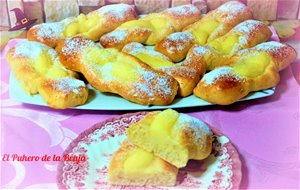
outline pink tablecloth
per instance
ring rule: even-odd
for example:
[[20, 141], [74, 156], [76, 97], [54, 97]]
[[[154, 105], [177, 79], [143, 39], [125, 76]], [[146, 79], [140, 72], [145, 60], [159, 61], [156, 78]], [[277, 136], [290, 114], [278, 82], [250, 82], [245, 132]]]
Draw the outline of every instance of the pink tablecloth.
[[[299, 188], [299, 85], [295, 79], [299, 79], [299, 72], [292, 69], [299, 68], [299, 59], [281, 73], [281, 80], [273, 96], [261, 99], [238, 103], [226, 107], [216, 106], [182, 109], [178, 110], [203, 120], [222, 131], [229, 138], [239, 151], [243, 166], [242, 170], [243, 176], [241, 188], [252, 189], [269, 189], [280, 188], [284, 189]], [[56, 155], [61, 155], [68, 145], [78, 134], [96, 123], [127, 112], [119, 111], [105, 111], [67, 110], [54, 110], [49, 108], [23, 104], [12, 101], [9, 97], [8, 91], [10, 70], [5, 61], [5, 53], [1, 52], [1, 59], [1, 160], [5, 154], [14, 154], [31, 156]], [[39, 161], [33, 162], [1, 161], [1, 183], [1, 188], [57, 188], [56, 179], [57, 162], [50, 161], [46, 162]], [[299, 45], [298, 41], [290, 42], [295, 46]]]

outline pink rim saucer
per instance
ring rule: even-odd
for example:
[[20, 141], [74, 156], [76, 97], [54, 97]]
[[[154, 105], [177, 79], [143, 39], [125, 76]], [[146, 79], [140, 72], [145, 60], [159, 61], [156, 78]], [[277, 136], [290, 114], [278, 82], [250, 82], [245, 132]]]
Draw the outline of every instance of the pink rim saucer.
[[[155, 187], [143, 187], [121, 186], [111, 186], [107, 180], [107, 168], [111, 155], [119, 146], [124, 139], [124, 134], [125, 130], [129, 125], [138, 121], [144, 117], [148, 112], [137, 112], [115, 117], [96, 124], [90, 128], [82, 132], [68, 147], [63, 154], [76, 155], [85, 155], [88, 161], [76, 163], [75, 161], [61, 161], [58, 166], [57, 181], [58, 187], [61, 189], [72, 189], [70, 188], [83, 189], [89, 188], [98, 189], [154, 189]], [[172, 187], [156, 187], [161, 189], [184, 188], [225, 189], [238, 189], [242, 178], [241, 166], [241, 162], [237, 151], [227, 138], [218, 130], [212, 127], [211, 128], [216, 137], [213, 146], [213, 151], [210, 157], [209, 156], [210, 161], [202, 160], [204, 161], [190, 161], [187, 167], [180, 170], [178, 176], [178, 182], [176, 186]], [[201, 175], [197, 177], [192, 176], [191, 173], [195, 171], [195, 166], [200, 169]], [[93, 162], [94, 156], [87, 156], [91, 154], [97, 154], [102, 161]], [[96, 152], [89, 149], [92, 144], [99, 147]], [[201, 162], [201, 167], [198, 166]]]

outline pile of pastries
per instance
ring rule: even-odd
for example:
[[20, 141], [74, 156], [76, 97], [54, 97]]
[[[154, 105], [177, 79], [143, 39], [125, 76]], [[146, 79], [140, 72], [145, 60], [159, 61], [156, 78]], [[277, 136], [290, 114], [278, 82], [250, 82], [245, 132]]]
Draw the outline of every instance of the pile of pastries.
[[134, 103], [145, 105], [168, 105], [172, 103], [175, 97], [185, 97], [193, 94], [198, 97], [214, 104], [226, 105], [231, 104], [246, 96], [251, 92], [266, 89], [277, 85], [280, 78], [279, 72], [290, 64], [296, 57], [296, 52], [291, 46], [273, 41], [267, 42], [272, 34], [269, 28], [260, 21], [252, 20], [252, 13], [245, 5], [237, 1], [230, 1], [203, 16], [197, 8], [190, 4], [167, 9], [161, 12], [139, 17], [133, 6], [125, 4], [115, 4], [105, 6], [86, 15], [81, 14], [77, 17], [67, 18], [57, 23], [45, 23], [34, 26], [28, 32], [28, 40], [19, 44], [8, 51], [7, 60], [14, 74], [24, 90], [30, 94], [40, 94], [47, 104], [51, 107], [61, 109], [82, 105], [87, 101], [88, 95], [87, 85], [78, 73], [82, 74], [89, 84], [99, 91], [117, 94]]
[[176, 183], [178, 169], [185, 167], [189, 159], [198, 160], [202, 160], [206, 158], [211, 154], [212, 148], [213, 134], [209, 127], [203, 122], [185, 114], [179, 113], [171, 109], [166, 110], [150, 112], [142, 119], [127, 128], [127, 138], [122, 144], [120, 148], [113, 154], [108, 170], [109, 183], [117, 185], [160, 186], [174, 186]]

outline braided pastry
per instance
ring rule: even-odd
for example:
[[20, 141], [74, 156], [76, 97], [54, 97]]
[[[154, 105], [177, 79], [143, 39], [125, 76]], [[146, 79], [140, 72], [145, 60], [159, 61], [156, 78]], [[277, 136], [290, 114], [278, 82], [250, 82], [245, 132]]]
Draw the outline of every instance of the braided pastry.
[[210, 71], [217, 67], [227, 65], [228, 58], [236, 52], [243, 49], [250, 48], [260, 43], [267, 41], [271, 37], [272, 33], [268, 27], [263, 23], [259, 21], [252, 20], [248, 20], [241, 23], [236, 26], [229, 32], [225, 35], [212, 41], [208, 43], [204, 46], [195, 46], [191, 48], [187, 56], [186, 64], [190, 63], [197, 64], [195, 63], [201, 64], [205, 64], [206, 70]]
[[116, 4], [114, 5], [109, 5], [102, 7], [99, 9], [91, 12], [86, 15], [82, 14], [76, 17], [67, 18], [59, 22], [38, 24], [30, 29], [27, 34], [28, 39], [32, 41], [37, 41], [45, 44], [51, 47], [56, 47], [58, 40], [63, 39], [67, 37], [79, 35], [91, 40], [95, 41], [99, 40], [100, 36], [113, 30], [123, 23], [127, 21], [134, 20], [137, 16], [133, 6], [125, 4]]
[[203, 73], [203, 69], [198, 69], [196, 65], [192, 67], [191, 65], [187, 66], [180, 64], [175, 64], [169, 60], [169, 58], [158, 52], [154, 50], [147, 48], [141, 44], [136, 42], [133, 42], [126, 45], [122, 50], [124, 52], [132, 55], [136, 57], [150, 66], [156, 70], [161, 71], [171, 76], [178, 82], [179, 86], [177, 94], [178, 96], [185, 97], [191, 94], [193, 89], [199, 81], [201, 76]]
[[100, 38], [100, 42], [104, 48], [116, 48], [120, 50], [127, 44], [131, 42], [137, 42], [142, 43], [148, 45], [154, 45], [168, 35], [175, 32], [181, 31], [185, 27], [190, 24], [200, 19], [201, 15], [199, 10], [195, 6], [191, 5], [185, 5], [167, 9], [159, 13], [153, 13], [141, 18], [137, 20], [127, 22], [118, 27], [117, 29], [109, 33], [104, 35]]
[[296, 51], [291, 46], [272, 41], [270, 42], [262, 43], [252, 48], [239, 51], [229, 58], [227, 66], [220, 67], [204, 75], [194, 90], [194, 95], [214, 104], [226, 105], [231, 104], [246, 96], [251, 92], [265, 89], [276, 86], [280, 79], [279, 71], [283, 69], [296, 59], [297, 55]]
[[29, 94], [31, 95], [39, 93], [44, 101], [52, 108], [62, 109], [77, 106], [85, 103], [88, 97], [88, 91], [87, 87], [83, 81], [76, 79], [78, 77], [75, 72], [65, 69], [59, 60], [57, 52], [53, 49], [43, 44], [36, 42], [25, 41], [10, 49], [7, 54], [6, 58], [15, 76], [20, 83], [21, 87]]
[[224, 35], [229, 31], [235, 26], [240, 23], [248, 19], [252, 19], [252, 14], [250, 10], [243, 4], [237, 1], [229, 1], [216, 9], [210, 12], [198, 21], [190, 25], [183, 29], [183, 32], [179, 32], [175, 34], [171, 34], [162, 40], [156, 45], [155, 49], [160, 52], [169, 57], [172, 61], [176, 62], [180, 61], [184, 59], [189, 49], [195, 44], [203, 45]]
[[172, 102], [177, 92], [178, 86], [176, 80], [166, 74], [154, 70], [150, 67], [132, 56], [121, 52], [115, 49], [104, 49], [95, 44], [94, 42], [80, 37], [72, 37], [59, 42], [57, 49], [60, 54], [60, 59], [65, 67], [75, 71], [81, 72], [92, 86], [96, 89], [102, 92], [109, 92], [118, 94], [128, 100], [137, 103], [145, 105], [168, 105]]

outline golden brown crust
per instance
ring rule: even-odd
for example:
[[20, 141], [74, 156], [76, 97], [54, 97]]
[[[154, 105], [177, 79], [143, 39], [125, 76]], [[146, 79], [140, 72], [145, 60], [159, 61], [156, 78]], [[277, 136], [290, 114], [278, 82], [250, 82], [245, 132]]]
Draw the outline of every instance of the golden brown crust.
[[[153, 13], [141, 18], [135, 23], [132, 25], [128, 24], [129, 22], [122, 25], [115, 30], [105, 35], [100, 38], [100, 42], [104, 47], [109, 48], [116, 48], [120, 50], [128, 43], [133, 42], [137, 42], [149, 45], [155, 45], [160, 41], [166, 36], [174, 32], [182, 31], [182, 28], [200, 19], [201, 15], [199, 10], [195, 6], [191, 5], [184, 5], [178, 7], [167, 9], [159, 13]], [[157, 19], [161, 19], [160, 23], [161, 25], [163, 21], [163, 27], [157, 25]]]
[[[284, 68], [294, 60], [296, 59], [296, 51], [290, 46], [277, 42], [272, 41], [270, 42], [262, 43], [252, 48], [239, 51], [229, 58], [227, 62], [230, 67], [219, 67], [208, 73], [201, 79], [194, 91], [195, 96], [199, 97], [209, 102], [222, 105], [226, 105], [231, 104], [239, 100], [253, 91], [264, 90], [276, 86], [279, 82], [280, 78], [279, 71]], [[248, 64], [242, 72], [238, 70], [240, 65], [244, 65]], [[255, 60], [254, 57], [260, 55], [266, 58], [264, 58]], [[239, 72], [244, 74], [243, 76]]]
[[[204, 78], [199, 82], [194, 90], [194, 95], [206, 101], [210, 102], [214, 104], [224, 105], [228, 105], [233, 103], [246, 96], [250, 91], [251, 86], [251, 82], [245, 78], [242, 78], [233, 73], [228, 73], [224, 72], [224, 74], [219, 76], [218, 78], [217, 75], [215, 80], [211, 82], [207, 82], [206, 77], [209, 75], [215, 75], [211, 73], [206, 74]], [[216, 70], [220, 70], [224, 67], [221, 67], [214, 70], [210, 72], [219, 72]]]
[[[100, 36], [104, 34], [112, 31], [123, 23], [137, 18], [137, 15], [135, 11], [134, 7], [126, 4], [116, 4], [114, 5], [109, 5], [102, 7], [99, 9], [91, 12], [86, 15], [86, 18], [91, 19], [98, 19], [98, 22], [91, 27], [88, 31], [76, 34], [77, 35], [82, 36], [88, 39], [95, 41], [99, 40]], [[27, 38], [32, 41], [35, 41], [43, 43], [51, 47], [56, 47], [58, 41], [67, 37], [64, 32], [69, 24], [77, 22], [79, 18], [71, 17], [63, 20], [59, 22], [38, 24], [30, 29], [27, 34]]]
[[[48, 106], [58, 109], [63, 109], [80, 105], [85, 103], [88, 97], [88, 91], [87, 87], [84, 82], [77, 79], [77, 74], [71, 71], [65, 71], [62, 65], [59, 65], [59, 63], [54, 63], [55, 59], [58, 59], [56, 52], [48, 46], [35, 42], [25, 41], [9, 50], [6, 57], [7, 61], [11, 68], [16, 78], [20, 83], [21, 87], [30, 95], [39, 93]], [[50, 61], [51, 66], [55, 65], [56, 69], [67, 73], [67, 76], [55, 78], [52, 78], [44, 73], [38, 71], [35, 67], [36, 62], [35, 57], [30, 56], [39, 56], [43, 52], [48, 52], [51, 57], [52, 61]]]
[[196, 29], [201, 26], [202, 22], [204, 22], [207, 20], [215, 20], [219, 22], [220, 26], [215, 29], [209, 36], [207, 40], [207, 42], [209, 42], [222, 36], [232, 29], [233, 27], [242, 22], [248, 19], [252, 19], [253, 17], [251, 12], [250, 9], [240, 2], [236, 1], [229, 1], [216, 9], [212, 11], [211, 11], [200, 20], [199, 21], [194, 23], [183, 29], [183, 31], [192, 31]]
[[189, 50], [194, 44], [195, 42], [192, 35], [190, 33], [186, 32], [179, 32], [171, 34], [170, 35], [166, 37], [157, 44], [156, 43], [155, 50], [165, 55], [170, 58], [173, 62], [178, 62], [184, 59], [186, 55]]
[[[178, 85], [175, 79], [161, 72], [153, 70], [153, 69], [136, 58], [127, 54], [118, 51], [113, 49], [102, 49], [92, 42], [81, 37], [66, 38], [63, 42], [60, 42], [57, 49], [60, 54], [61, 61], [67, 68], [71, 68], [82, 73], [93, 87], [102, 92], [109, 92], [118, 94], [128, 100], [137, 103], [145, 105], [168, 105], [172, 102], [177, 92]], [[123, 65], [131, 68], [134, 64], [132, 74], [127, 75], [130, 77], [136, 77], [136, 81], [123, 80], [117, 76], [112, 75], [110, 71], [103, 70], [105, 64], [105, 68], [111, 68], [113, 69], [118, 66], [115, 63]], [[95, 51], [102, 55], [99, 59], [94, 57], [95, 60], [90, 62], [84, 59], [91, 57], [90, 52]], [[104, 54], [106, 54], [107, 58]]]

